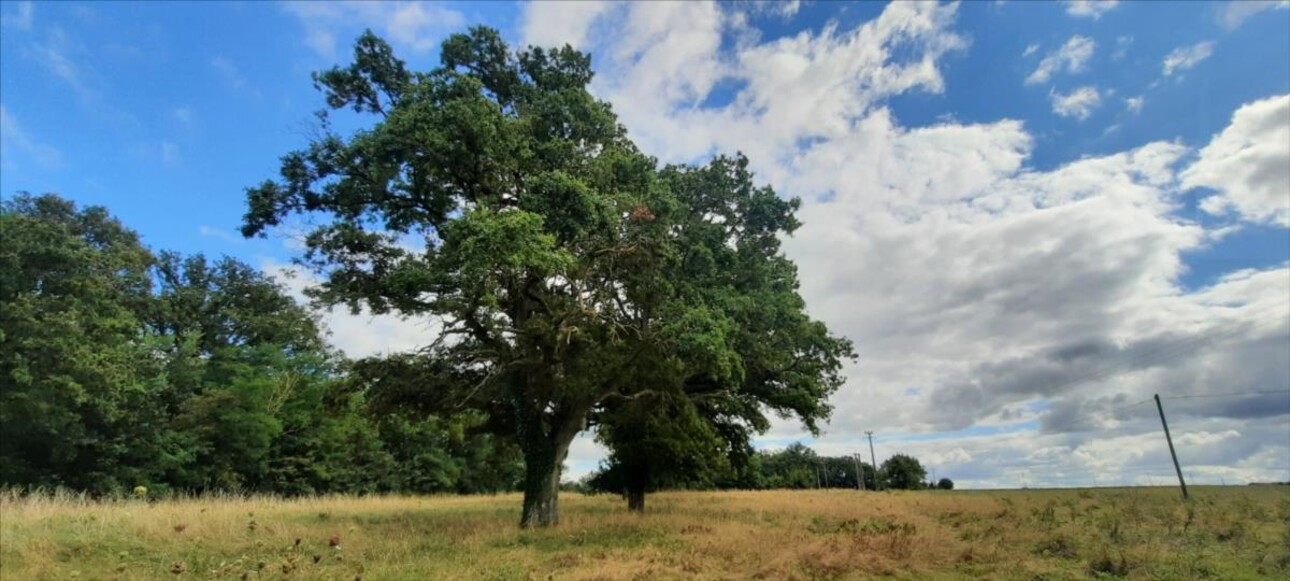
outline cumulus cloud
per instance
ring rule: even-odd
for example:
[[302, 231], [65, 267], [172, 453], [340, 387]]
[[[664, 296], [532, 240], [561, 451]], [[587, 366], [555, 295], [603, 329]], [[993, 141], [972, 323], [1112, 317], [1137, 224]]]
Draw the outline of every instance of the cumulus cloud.
[[1139, 96], [1126, 98], [1125, 103], [1126, 109], [1132, 113], [1136, 114], [1140, 113], [1145, 103], [1145, 98], [1140, 95]]
[[[885, 103], [896, 94], [945, 92], [941, 66], [969, 45], [953, 28], [956, 7], [893, 2], [876, 19], [851, 28], [835, 25], [765, 42], [727, 5], [639, 3], [587, 7], [570, 34], [597, 56], [596, 94], [610, 100], [641, 147], [669, 161], [697, 161], [714, 152], [746, 151], [763, 181], [803, 199], [802, 228], [784, 247], [799, 266], [803, 293], [812, 313], [855, 342], [861, 359], [844, 369], [850, 381], [833, 397], [834, 419], [816, 446], [821, 453], [844, 454], [860, 450], [864, 428], [879, 431], [879, 458], [901, 450], [933, 460], [941, 472], [968, 486], [1146, 483], [1173, 471], [1148, 398], [1213, 394], [1213, 399], [1168, 399], [1177, 435], [1193, 434], [1181, 452], [1196, 477], [1240, 481], [1284, 479], [1290, 474], [1290, 448], [1283, 437], [1290, 396], [1220, 394], [1290, 387], [1290, 314], [1287, 265], [1232, 273], [1199, 290], [1183, 289], [1184, 256], [1222, 236], [1180, 216], [1186, 189], [1181, 167], [1197, 153], [1187, 144], [1162, 140], [1041, 170], [1027, 167], [1035, 141], [1023, 123], [1008, 118], [970, 125], [949, 120], [922, 127], [903, 126]], [[1092, 41], [1076, 37], [1043, 76], [1081, 70], [1092, 54]], [[1087, 86], [1053, 98], [1068, 115], [1085, 118], [1101, 101], [1100, 91]], [[526, 4], [523, 30], [535, 41], [536, 22], [578, 5]], [[793, 422], [777, 422], [762, 443], [776, 446], [807, 435]], [[586, 467], [597, 450], [589, 446], [569, 461]]]
[[[436, 3], [420, 2], [371, 2], [356, 0], [326, 2], [286, 2], [282, 4], [284, 10], [298, 19], [305, 31], [304, 43], [322, 57], [329, 58], [336, 56], [337, 37], [342, 34], [357, 36], [365, 28], [376, 29], [398, 46], [418, 52], [424, 52], [436, 47], [443, 35], [464, 25], [465, 17], [459, 12]], [[342, 38], [346, 43], [350, 38]]]
[[1182, 174], [1185, 186], [1210, 188], [1216, 191], [1202, 202], [1201, 208], [1214, 215], [1234, 212], [1246, 220], [1290, 226], [1290, 95], [1283, 95], [1246, 104], [1235, 112], [1229, 125], [1202, 149], [1196, 162]]
[[1212, 55], [1214, 42], [1206, 41], [1191, 46], [1176, 48], [1167, 55], [1163, 62], [1163, 72], [1164, 76], [1170, 76], [1177, 72], [1188, 70]]
[[1066, 5], [1066, 10], [1067, 14], [1075, 17], [1098, 19], [1104, 14], [1115, 8], [1118, 4], [1118, 0], [1067, 0]]
[[1073, 117], [1079, 120], [1083, 120], [1089, 117], [1094, 110], [1101, 105], [1101, 95], [1094, 86], [1084, 86], [1064, 94], [1054, 91], [1049, 92], [1053, 112], [1060, 116], [1067, 117]]
[[[798, 142], [847, 133], [851, 123], [880, 99], [910, 91], [941, 92], [944, 82], [935, 64], [941, 55], [966, 48], [966, 40], [948, 29], [957, 7], [896, 2], [876, 19], [845, 31], [834, 25], [763, 43], [743, 34], [746, 24], [739, 11], [708, 3], [644, 2], [585, 7], [595, 15], [584, 19], [567, 17], [584, 23], [584, 30], [571, 32], [574, 38], [583, 38], [596, 55], [599, 72], [592, 90], [610, 101], [642, 147], [668, 161], [690, 161], [714, 151], [743, 150], [764, 163], [790, 153]], [[526, 6], [524, 31], [538, 35], [528, 23], [547, 19], [546, 10], [578, 10], [583, 4], [551, 6], [543, 3]], [[702, 107], [717, 86], [740, 88], [725, 107]], [[725, 36], [734, 36], [733, 49], [721, 51]], [[542, 36], [525, 37], [522, 44], [537, 44]], [[761, 167], [769, 171], [780, 165], [766, 163]]]
[[1087, 63], [1094, 53], [1096, 44], [1092, 39], [1077, 35], [1072, 37], [1060, 47], [1046, 55], [1035, 70], [1026, 78], [1025, 83], [1029, 85], [1047, 83], [1055, 73], [1065, 72], [1071, 74], [1083, 72], [1086, 68]]

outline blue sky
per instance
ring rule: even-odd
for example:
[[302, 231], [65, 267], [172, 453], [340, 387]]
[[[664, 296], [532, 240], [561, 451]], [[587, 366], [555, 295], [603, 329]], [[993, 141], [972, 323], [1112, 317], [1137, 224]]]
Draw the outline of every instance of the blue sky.
[[[1086, 433], [1045, 422], [1069, 407], [1108, 413], [1115, 397], [1149, 394], [1173, 374], [1221, 374], [1229, 368], [1252, 369], [1243, 387], [1290, 388], [1275, 350], [1289, 345], [1283, 324], [1229, 341], [1233, 322], [1278, 322], [1290, 287], [1290, 196], [1283, 96], [1290, 94], [1290, 10], [1282, 3], [971, 3], [925, 7], [829, 2], [618, 5], [583, 3], [41, 3], [4, 1], [0, 37], [0, 193], [56, 192], [81, 203], [105, 205], [156, 248], [231, 255], [280, 273], [296, 250], [282, 237], [248, 241], [235, 234], [243, 211], [243, 188], [274, 176], [279, 156], [306, 143], [313, 112], [324, 104], [309, 81], [309, 72], [345, 62], [349, 42], [367, 26], [387, 37], [412, 68], [430, 68], [442, 37], [476, 22], [496, 27], [513, 43], [569, 42], [594, 53], [597, 96], [610, 100], [640, 144], [664, 161], [696, 161], [718, 151], [746, 150], [762, 176], [783, 193], [804, 197], [807, 228], [787, 248], [803, 268], [804, 290], [813, 312], [860, 343], [863, 358], [834, 402], [839, 411], [820, 446], [849, 450], [864, 427], [881, 427], [951, 470], [957, 466], [980, 486], [1010, 483], [1016, 469], [989, 454], [1026, 456], [1048, 447], [1096, 450]], [[1072, 373], [1071, 369], [1025, 367], [1074, 342], [1104, 345], [1107, 359], [1132, 357], [1128, 346], [1194, 336], [1211, 351], [1178, 369], [1141, 361], [1058, 392], [1011, 386], [1038, 373]], [[1211, 466], [1214, 479], [1289, 474], [1290, 415], [1251, 427], [1196, 418], [1196, 441], [1244, 443], [1247, 455]], [[395, 320], [330, 318], [335, 334], [375, 337], [346, 349], [359, 353], [404, 347], [421, 333]], [[1152, 447], [1150, 425], [1116, 420], [1122, 447]], [[802, 437], [799, 427], [786, 421], [762, 442], [768, 446]], [[885, 296], [912, 288], [924, 299], [884, 308]], [[587, 442], [574, 457], [577, 472], [593, 465], [598, 452]], [[1071, 273], [1080, 275], [1060, 288], [1042, 285]], [[947, 404], [963, 409], [963, 418], [936, 411]], [[1218, 389], [1192, 382], [1177, 389]], [[341, 116], [353, 128], [368, 120]]]

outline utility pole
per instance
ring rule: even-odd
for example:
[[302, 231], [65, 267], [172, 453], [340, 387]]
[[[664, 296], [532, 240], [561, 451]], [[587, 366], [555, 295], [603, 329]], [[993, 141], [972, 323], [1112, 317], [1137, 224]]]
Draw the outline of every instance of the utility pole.
[[1189, 496], [1185, 481], [1178, 461], [1161, 402], [1160, 396], [1156, 393], [1154, 397], [1158, 410], [1171, 455], [1172, 460], [1175, 467], [1184, 500], [1188, 500]]
[[876, 463], [876, 456], [874, 452], [873, 440], [872, 436], [874, 431], [865, 431], [865, 433], [868, 437], [871, 454], [871, 463], [875, 472], [875, 490], [880, 490], [881, 488], [878, 470], [878, 466]]
[[857, 474], [857, 490], [864, 490], [863, 477], [862, 463], [860, 459], [860, 455], [853, 453], [853, 459], [855, 463]]

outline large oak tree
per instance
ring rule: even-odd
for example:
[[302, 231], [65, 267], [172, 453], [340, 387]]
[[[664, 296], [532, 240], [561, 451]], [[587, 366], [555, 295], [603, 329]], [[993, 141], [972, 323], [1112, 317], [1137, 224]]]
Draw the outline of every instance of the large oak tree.
[[568, 47], [512, 52], [492, 29], [475, 28], [444, 41], [440, 66], [426, 73], [409, 71], [384, 42], [369, 32], [356, 42], [353, 64], [314, 75], [332, 110], [349, 108], [371, 117], [371, 126], [344, 137], [324, 124], [308, 147], [284, 156], [279, 178], [250, 189], [243, 233], [253, 237], [278, 226], [308, 224], [302, 261], [324, 277], [312, 295], [321, 302], [433, 319], [441, 324], [418, 352], [365, 360], [354, 367], [373, 397], [439, 412], [468, 409], [485, 412], [491, 429], [514, 437], [523, 451], [526, 468], [521, 526], [555, 524], [561, 466], [573, 437], [608, 408], [667, 395], [705, 403], [710, 421], [747, 430], [765, 429], [767, 411], [803, 416], [810, 426], [828, 414], [827, 397], [840, 384], [839, 361], [851, 347], [805, 314], [793, 265], [780, 253], [779, 238], [797, 229], [796, 202], [754, 185], [745, 158], [719, 158], [703, 169], [665, 168], [635, 148], [608, 105], [589, 94], [590, 57]]

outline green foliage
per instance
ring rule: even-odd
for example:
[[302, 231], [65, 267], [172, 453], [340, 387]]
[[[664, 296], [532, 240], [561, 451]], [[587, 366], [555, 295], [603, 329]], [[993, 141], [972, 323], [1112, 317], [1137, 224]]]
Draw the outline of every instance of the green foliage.
[[97, 207], [81, 209], [59, 197], [21, 195], [4, 204], [0, 219], [5, 242], [0, 250], [0, 431], [0, 484], [27, 487], [66, 487], [99, 493], [246, 490], [291, 494], [382, 491], [485, 492], [514, 489], [519, 462], [513, 445], [485, 434], [469, 433], [481, 419], [425, 420], [399, 416], [371, 417], [363, 394], [352, 392], [342, 380], [345, 362], [325, 348], [316, 321], [268, 277], [241, 262], [162, 252], [156, 257], [139, 243], [137, 235]]
[[134, 483], [119, 481], [114, 466], [146, 448], [133, 440], [148, 436], [121, 413], [156, 389], [157, 365], [148, 358], [151, 343], [140, 339], [137, 308], [148, 300], [151, 286], [148, 271], [153, 258], [133, 234], [99, 207], [79, 213], [70, 202], [51, 196], [33, 197], [22, 194], [4, 204], [0, 224], [5, 239], [0, 252], [0, 378], [0, 480], [9, 483], [82, 488], [119, 489]]
[[[354, 367], [359, 392], [406, 410], [481, 413], [494, 434], [516, 440], [526, 460], [524, 524], [553, 524], [560, 466], [572, 438], [590, 423], [600, 424], [617, 457], [639, 467], [657, 466], [654, 456], [682, 449], [695, 466], [720, 460], [706, 448], [746, 449], [748, 435], [768, 428], [765, 412], [801, 418], [811, 430], [830, 413], [825, 399], [841, 384], [840, 360], [851, 355], [851, 345], [806, 315], [792, 263], [780, 253], [780, 238], [796, 230], [796, 202], [754, 185], [746, 158], [721, 158], [701, 168], [659, 167], [632, 144], [609, 107], [588, 93], [590, 57], [569, 48], [511, 52], [495, 30], [477, 27], [444, 41], [440, 66], [426, 73], [409, 72], [382, 40], [367, 32], [356, 42], [353, 64], [314, 75], [329, 107], [372, 115], [370, 127], [345, 137], [332, 131], [323, 112], [319, 138], [282, 159], [279, 178], [249, 189], [243, 234], [258, 236], [300, 214], [312, 223], [302, 261], [320, 272], [325, 282], [311, 292], [322, 303], [437, 318], [445, 330], [415, 354], [367, 360]], [[630, 446], [614, 435], [644, 432], [660, 434], [649, 446]]]
[[[679, 489], [799, 489], [832, 488], [857, 489], [855, 457], [823, 457], [801, 443], [794, 443], [781, 450], [756, 452], [739, 461], [713, 462], [696, 467], [686, 456], [683, 448], [673, 447], [680, 468], [669, 466], [663, 454], [669, 447], [654, 445], [647, 438], [637, 445], [652, 447], [659, 461], [646, 490]], [[584, 482], [590, 491], [621, 493], [632, 489], [629, 477], [630, 466], [624, 461], [619, 448], [615, 448], [606, 462]], [[874, 490], [875, 472], [870, 463], [860, 462], [866, 490]], [[727, 458], [728, 449], [718, 447], [709, 452], [714, 459]], [[700, 441], [690, 435], [680, 441], [690, 445]], [[711, 442], [718, 444], [724, 442], [719, 438]]]
[[942, 490], [953, 490], [954, 484], [952, 480], [948, 478], [941, 478], [936, 484], [936, 488]]
[[926, 470], [916, 458], [903, 454], [895, 454], [882, 463], [880, 470], [886, 488], [909, 490], [923, 489], [926, 478]]

